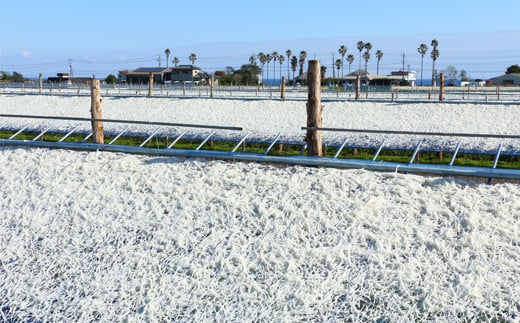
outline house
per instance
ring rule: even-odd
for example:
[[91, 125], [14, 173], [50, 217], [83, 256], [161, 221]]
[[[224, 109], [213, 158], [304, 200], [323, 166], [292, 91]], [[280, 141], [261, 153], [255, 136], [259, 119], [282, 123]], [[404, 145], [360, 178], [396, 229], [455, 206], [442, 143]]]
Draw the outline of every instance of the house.
[[120, 70], [118, 71], [117, 82], [120, 83], [127, 83], [127, 80], [128, 70]]
[[401, 70], [397, 71], [392, 71], [391, 74], [386, 77], [390, 81], [392, 85], [398, 85], [402, 82], [406, 82], [407, 84], [411, 86], [415, 86], [416, 76], [417, 73], [415, 71], [407, 70]]
[[141, 83], [148, 84], [150, 72], [153, 74], [154, 83], [158, 83], [163, 84], [167, 83], [202, 82], [209, 79], [210, 76], [205, 72], [203, 72], [200, 68], [193, 65], [179, 65], [171, 68], [159, 67], [141, 67], [131, 71], [119, 71], [119, 80], [123, 82], [135, 84]]
[[140, 84], [138, 83], [147, 84], [149, 81], [149, 76], [152, 72], [154, 83], [163, 83], [171, 79], [171, 68], [157, 67], [141, 67], [131, 71], [124, 71], [127, 73], [119, 73], [121, 79], [123, 79], [123, 75], [127, 83], [132, 84]]
[[403, 70], [397, 71], [392, 71], [390, 75], [381, 75], [373, 74], [367, 71], [363, 70], [357, 70], [344, 76], [343, 81], [351, 84], [355, 84], [358, 75], [360, 75], [361, 84], [365, 84], [367, 83], [374, 86], [384, 86], [399, 85], [406, 82], [406, 84], [411, 85], [415, 85], [416, 77], [416, 72], [414, 71]]
[[499, 86], [497, 85], [504, 86], [519, 86], [520, 84], [520, 73], [512, 73], [508, 74], [504, 74], [504, 75], [493, 78], [492, 78], [486, 83], [489, 85], [494, 85]]
[[54, 77], [48, 77], [47, 81], [51, 83], [68, 83], [71, 81], [70, 77], [68, 73], [56, 73], [58, 74]]
[[206, 81], [211, 77], [207, 73], [202, 71], [200, 68], [193, 65], [179, 65], [171, 68], [171, 76], [169, 80], [173, 83], [181, 82], [197, 82], [195, 83]]
[[462, 81], [460, 82], [460, 86], [465, 87], [482, 87], [486, 85], [486, 82], [481, 80], [475, 80], [473, 81]]

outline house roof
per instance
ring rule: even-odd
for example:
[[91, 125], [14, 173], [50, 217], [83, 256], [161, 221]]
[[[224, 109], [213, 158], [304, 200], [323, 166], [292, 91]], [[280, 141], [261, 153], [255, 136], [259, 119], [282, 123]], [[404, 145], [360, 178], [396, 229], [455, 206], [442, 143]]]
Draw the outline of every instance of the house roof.
[[180, 65], [170, 68], [173, 70], [184, 70], [188, 69], [192, 70], [202, 70], [198, 67], [193, 65]]
[[170, 69], [171, 68], [159, 67], [140, 67], [132, 71], [132, 73], [165, 73], [169, 71]]
[[505, 74], [495, 77], [489, 79], [491, 80], [501, 79], [508, 78], [520, 78], [520, 73], [510, 73], [509, 74]]

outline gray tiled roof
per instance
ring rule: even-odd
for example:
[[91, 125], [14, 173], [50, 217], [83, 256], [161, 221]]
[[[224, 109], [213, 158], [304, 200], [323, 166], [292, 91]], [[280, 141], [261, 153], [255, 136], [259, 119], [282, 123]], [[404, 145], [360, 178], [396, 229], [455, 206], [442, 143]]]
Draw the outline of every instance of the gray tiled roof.
[[142, 67], [138, 68], [131, 72], [138, 73], [151, 73], [149, 72], [156, 73], [167, 72], [169, 69], [170, 68], [160, 67]]

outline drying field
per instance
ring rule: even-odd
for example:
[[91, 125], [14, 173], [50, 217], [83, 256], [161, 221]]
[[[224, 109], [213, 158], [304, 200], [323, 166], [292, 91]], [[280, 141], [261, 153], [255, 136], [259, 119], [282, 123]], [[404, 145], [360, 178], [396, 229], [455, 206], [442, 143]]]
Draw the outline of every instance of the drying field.
[[[109, 96], [103, 99], [103, 117], [109, 119], [118, 119], [243, 127], [243, 132], [219, 132], [217, 136], [231, 138], [240, 138], [249, 132], [251, 139], [272, 140], [280, 133], [282, 141], [302, 142], [305, 134], [300, 128], [306, 125], [306, 113], [305, 100], [291, 100], [212, 99], [202, 98], [158, 98]], [[509, 102], [492, 104], [464, 102], [416, 102], [412, 101], [394, 102], [366, 101], [362, 102], [348, 101], [324, 101], [323, 127], [338, 128], [432, 132], [495, 134], [516, 135], [520, 134], [520, 105]], [[27, 95], [5, 94], [0, 96], [0, 114], [17, 114], [86, 117], [90, 117], [90, 96]], [[518, 151], [520, 147], [519, 140], [496, 140], [477, 138], [433, 137], [426, 140], [423, 147], [430, 145], [453, 149], [459, 141], [464, 148], [495, 151], [499, 144], [503, 144], [503, 151]], [[410, 136], [392, 136], [388, 137], [340, 132], [325, 132], [324, 141], [329, 144], [340, 144], [347, 139], [349, 144], [370, 145], [378, 146], [385, 138], [388, 145], [415, 146], [421, 138]], [[34, 127], [41, 128], [48, 126], [65, 130], [76, 126], [77, 122], [28, 120], [24, 119], [0, 118], [0, 127], [20, 127], [30, 124]], [[105, 123], [106, 131], [117, 132], [123, 130], [126, 125]], [[154, 126], [136, 126], [131, 127], [128, 131], [145, 131], [149, 133], [155, 130]], [[197, 135], [207, 135], [210, 131], [189, 129], [190, 133]], [[91, 125], [87, 122], [79, 129], [88, 130]]]
[[[356, 170], [273, 166], [106, 153], [0, 147], [0, 321], [15, 321], [239, 321], [354, 321], [405, 322], [416, 321], [459, 322], [496, 320], [513, 322], [520, 319], [520, 185], [510, 184], [481, 185], [448, 179]], [[129, 119], [242, 126], [260, 137], [269, 137], [279, 131], [289, 137], [301, 139], [300, 127], [304, 125], [305, 105], [301, 102], [189, 99], [104, 98], [105, 117]], [[326, 102], [324, 123], [328, 126], [404, 129], [468, 132], [518, 133], [517, 105], [413, 104]], [[76, 97], [0, 95], [0, 113], [89, 116], [89, 98]], [[20, 119], [1, 119], [8, 126], [20, 126]]]

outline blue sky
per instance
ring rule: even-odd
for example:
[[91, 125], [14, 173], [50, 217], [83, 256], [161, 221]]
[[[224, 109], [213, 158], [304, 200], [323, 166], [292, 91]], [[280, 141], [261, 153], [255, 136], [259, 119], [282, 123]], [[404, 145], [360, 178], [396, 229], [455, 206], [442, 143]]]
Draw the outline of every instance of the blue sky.
[[[169, 48], [172, 52], [170, 60], [176, 55], [186, 65], [191, 52], [197, 55], [196, 65], [209, 72], [231, 66], [238, 69], [254, 53], [292, 50], [293, 54], [305, 50], [309, 57], [321, 60], [331, 74], [333, 53], [338, 59], [337, 49], [344, 44], [356, 58], [353, 67], [358, 65], [359, 53], [355, 47], [358, 40], [373, 43], [373, 54], [378, 49], [385, 53], [380, 63], [380, 75], [401, 68], [403, 53], [405, 58], [405, 68], [420, 70], [420, 55], [416, 52], [420, 42], [429, 45], [434, 38], [439, 41], [440, 56], [437, 62], [438, 70], [452, 65], [459, 70], [464, 69], [473, 77], [485, 78], [500, 75], [511, 64], [520, 64], [520, 23], [518, 19], [520, 0], [485, 1], [481, 0], [393, 1], [382, 0], [362, 1], [333, 0], [325, 1], [263, 1], [225, 0], [174, 1], [168, 0], [144, 1], [95, 0], [85, 1], [57, 0], [0, 0], [0, 69], [8, 72], [17, 71], [28, 77], [36, 77], [40, 71], [46, 76], [68, 71], [68, 61], [72, 62], [75, 76], [92, 76], [104, 77], [121, 69], [132, 69], [141, 66], [158, 66], [158, 56], [165, 67], [164, 49]], [[425, 55], [424, 74], [431, 73], [431, 58]], [[376, 71], [376, 60], [372, 54], [368, 70]]]

